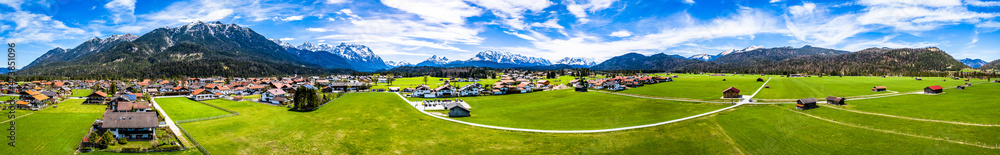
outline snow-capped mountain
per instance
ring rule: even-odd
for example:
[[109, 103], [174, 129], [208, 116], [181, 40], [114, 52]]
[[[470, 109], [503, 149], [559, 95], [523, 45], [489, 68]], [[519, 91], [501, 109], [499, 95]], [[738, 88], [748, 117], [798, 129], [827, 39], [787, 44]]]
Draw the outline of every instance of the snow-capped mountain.
[[433, 55], [433, 56], [424, 61], [417, 64], [414, 66], [427, 66], [440, 67], [450, 63], [455, 62], [455, 60], [451, 60], [443, 56], [439, 57], [437, 55]]
[[985, 60], [977, 59], [966, 58], [957, 60], [968, 66], [974, 68], [978, 68], [988, 63], [989, 62], [983, 61]]
[[391, 67], [409, 66], [410, 66], [414, 65], [406, 61], [401, 61], [397, 62], [393, 61], [386, 61], [386, 65], [390, 66]]
[[135, 41], [139, 36], [128, 34], [124, 34], [122, 35], [113, 35], [104, 39], [96, 37], [90, 39], [72, 49], [54, 48], [33, 61], [29, 66], [37, 64], [44, 64], [56, 62], [74, 60], [111, 47], [120, 43]]
[[687, 58], [690, 59], [696, 60], [709, 61], [714, 60], [714, 59], [719, 57], [719, 55], [700, 54], [696, 55]]
[[566, 57], [556, 62], [555, 64], [563, 64], [572, 66], [577, 67], [590, 67], [595, 65], [597, 64], [593, 61], [594, 60], [590, 58], [572, 57], [574, 58], [568, 57]]
[[348, 61], [352, 65], [352, 69], [363, 71], [371, 71], [390, 68], [381, 58], [373, 53], [369, 47], [362, 45], [341, 43], [339, 46], [333, 46], [329, 44], [322, 43], [318, 44], [314, 44], [306, 42], [300, 45], [295, 48], [302, 50], [328, 52], [342, 57]]
[[498, 63], [503, 64], [511, 64], [521, 66], [544, 66], [553, 65], [547, 60], [542, 58], [534, 57], [529, 57], [502, 51], [492, 51], [488, 50], [488, 51], [481, 52], [472, 58], [467, 61], [481, 61]]
[[690, 57], [686, 58], [688, 59], [699, 60], [707, 61], [711, 61], [722, 56], [736, 53], [740, 53], [764, 48], [761, 44], [761, 46], [750, 45], [752, 46], [742, 49], [730, 49], [722, 52], [716, 55], [702, 54], [694, 55]]

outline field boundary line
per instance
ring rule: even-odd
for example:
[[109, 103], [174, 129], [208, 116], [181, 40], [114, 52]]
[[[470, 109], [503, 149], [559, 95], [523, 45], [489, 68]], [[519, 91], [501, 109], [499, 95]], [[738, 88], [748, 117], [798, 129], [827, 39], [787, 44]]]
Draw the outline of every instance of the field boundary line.
[[862, 114], [881, 116], [895, 118], [910, 120], [916, 121], [929, 122], [943, 123], [959, 125], [975, 126], [990, 127], [1000, 127], [1000, 125], [983, 124], [973, 123], [956, 122], [952, 121], [937, 120], [927, 119], [916, 118], [900, 116], [886, 114], [869, 112], [860, 111], [842, 108], [824, 105], [820, 106], [829, 107], [835, 109], [851, 112]]
[[654, 97], [642, 95], [631, 94], [614, 92], [594, 91], [597, 92], [609, 94], [633, 97], [650, 99], [663, 100], [675, 101], [690, 102], [709, 103], [711, 103], [732, 104], [732, 102], [726, 102], [706, 101], [690, 100], [680, 99], [662, 98], [658, 97]]
[[817, 116], [808, 114], [790, 109], [785, 109], [790, 111], [807, 116], [825, 121], [841, 125], [857, 128], [864, 129], [886, 133], [901, 135], [905, 136], [935, 140], [958, 144], [973, 146], [990, 149], [1000, 149], [1000, 147], [994, 146], [989, 146], [984, 143], [976, 142], [972, 143], [965, 141], [952, 140], [949, 138], [941, 138], [940, 136], [935, 138], [933, 135], [928, 136], [911, 134], [909, 133], [904, 133], [888, 130], [869, 127], [841, 122], [832, 120]]
[[34, 114], [36, 112], [33, 112], [23, 115], [10, 119], [0, 122], [0, 123], [4, 123], [18, 119], [26, 116]]
[[742, 150], [744, 150], [742, 146], [735, 141], [732, 137], [728, 135], [727, 131], [718, 123], [717, 119], [713, 118], [712, 121], [716, 126], [722, 133], [722, 134], [726, 136], [726, 140], [727, 139], [736, 147], [737, 151], [739, 151], [740, 154], [748, 154]]

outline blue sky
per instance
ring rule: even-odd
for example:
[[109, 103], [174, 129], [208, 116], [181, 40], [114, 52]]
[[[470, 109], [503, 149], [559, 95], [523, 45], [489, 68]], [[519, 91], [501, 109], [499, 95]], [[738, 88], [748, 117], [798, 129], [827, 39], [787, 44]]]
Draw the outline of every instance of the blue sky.
[[386, 0], [378, 1], [330, 0], [308, 1], [222, 1], [218, 0], [154, 1], [115, 0], [110, 1], [68, 0], [0, 0], [0, 40], [17, 43], [19, 67], [27, 64], [48, 50], [57, 47], [72, 48], [90, 38], [128, 33], [140, 35], [158, 27], [176, 27], [195, 21], [234, 23], [251, 28], [266, 37], [280, 39], [296, 45], [304, 42], [337, 44], [343, 42], [367, 45], [385, 60], [419, 62], [433, 55], [447, 56], [452, 59], [467, 59], [483, 50], [498, 50], [555, 60], [565, 57], [588, 57], [599, 61], [630, 52], [647, 54], [663, 53], [687, 56], [704, 53], [715, 54], [725, 50], [758, 45], [773, 47], [810, 45], [852, 51], [873, 47], [938, 47], [958, 58], [979, 58], [990, 61], [1000, 58], [1000, 1], [963, 0], [914, 0], [807, 1], [783, 0], [730, 1], [726, 0], [566, 0], [552, 1], [538, 0], [526, 1], [504, 0]]

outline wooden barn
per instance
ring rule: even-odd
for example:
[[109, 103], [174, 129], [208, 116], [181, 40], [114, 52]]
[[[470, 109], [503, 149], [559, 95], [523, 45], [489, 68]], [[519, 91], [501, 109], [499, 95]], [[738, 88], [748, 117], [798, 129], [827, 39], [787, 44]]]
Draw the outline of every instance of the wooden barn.
[[740, 90], [737, 89], [733, 87], [731, 87], [723, 91], [723, 98], [740, 98], [740, 94], [739, 96]]
[[872, 91], [876, 92], [880, 92], [887, 91], [887, 87], [885, 86], [876, 86], [872, 88]]
[[826, 99], [828, 104], [837, 105], [841, 106], [846, 105], [845, 102], [846, 99], [841, 97], [829, 96]]
[[449, 110], [448, 116], [451, 117], [469, 117], [471, 116], [470, 111], [469, 109], [465, 107], [460, 104], [450, 104], [453, 106], [448, 108]]
[[796, 108], [802, 110], [806, 110], [811, 109], [818, 108], [818, 105], [816, 104], [817, 100], [814, 98], [805, 98], [807, 99], [803, 99], [797, 100]]
[[943, 93], [943, 89], [942, 87], [938, 85], [933, 85], [935, 86], [931, 86], [924, 88], [925, 95], [926, 94], [938, 94]]
[[960, 90], [963, 90], [967, 87], [963, 85], [958, 85], [960, 86], [955, 87]]
[[915, 80], [920, 81], [923, 79], [919, 77], [918, 77], [916, 78], [915, 79]]
[[756, 79], [757, 82], [764, 82], [764, 79], [760, 78]]

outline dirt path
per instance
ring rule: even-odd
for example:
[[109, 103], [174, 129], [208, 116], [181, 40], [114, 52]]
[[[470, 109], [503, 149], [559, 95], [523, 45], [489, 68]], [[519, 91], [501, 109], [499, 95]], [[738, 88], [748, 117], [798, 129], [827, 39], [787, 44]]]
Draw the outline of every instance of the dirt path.
[[1000, 149], [1000, 145], [996, 144], [993, 146], [989, 146], [988, 144], [977, 142], [971, 142], [958, 140], [954, 140], [946, 138], [943, 138], [940, 136], [935, 137], [934, 135], [919, 135], [910, 133], [906, 133], [898, 132], [893, 130], [879, 129], [859, 125], [855, 124], [850, 124], [842, 122], [832, 120], [821, 117], [808, 114], [798, 111], [790, 109], [785, 109], [793, 112], [807, 116], [825, 121], [837, 124], [842, 125], [869, 130], [880, 132], [900, 135], [918, 138], [928, 139], [942, 141], [952, 143], [972, 146], [990, 149]]

